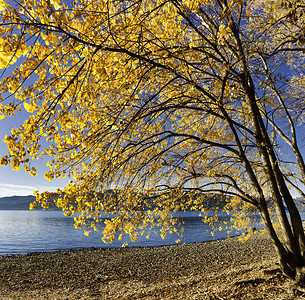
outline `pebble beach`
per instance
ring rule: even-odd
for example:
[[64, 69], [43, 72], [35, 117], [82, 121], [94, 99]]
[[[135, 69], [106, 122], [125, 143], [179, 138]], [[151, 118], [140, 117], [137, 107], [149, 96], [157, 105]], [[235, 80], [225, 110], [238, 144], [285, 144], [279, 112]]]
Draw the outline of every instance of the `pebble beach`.
[[291, 293], [289, 288], [292, 282], [279, 272], [275, 252], [268, 236], [255, 233], [248, 241], [241, 243], [236, 237], [223, 240], [200, 243], [155, 247], [139, 248], [129, 247], [125, 248], [89, 249], [52, 252], [30, 253], [26, 255], [6, 256], [0, 256], [0, 299], [106, 299], [258, 299], [303, 299], [301, 295]]

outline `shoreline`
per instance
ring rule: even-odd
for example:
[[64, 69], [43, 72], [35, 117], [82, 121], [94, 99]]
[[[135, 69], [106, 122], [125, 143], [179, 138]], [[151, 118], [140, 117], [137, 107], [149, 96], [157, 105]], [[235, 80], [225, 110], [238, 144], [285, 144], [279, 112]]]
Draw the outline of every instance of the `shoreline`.
[[[287, 292], [291, 283], [287, 278], [275, 272], [265, 273], [266, 269], [277, 270], [276, 256], [269, 238], [256, 232], [249, 240], [243, 243], [239, 242], [237, 237], [199, 243], [152, 247], [98, 248], [71, 250], [63, 250], [48, 252], [32, 252], [25, 255], [18, 255], [0, 256], [0, 293], [3, 299], [121, 299], [252, 299], [261, 297], [265, 299], [290, 299]], [[286, 298], [281, 298], [284, 292]]]
[[2, 256], [3, 257], [8, 257], [25, 256], [29, 256], [37, 254], [51, 253], [55, 252], [59, 252], [80, 251], [94, 250], [111, 249], [122, 249], [127, 248], [140, 249], [153, 248], [168, 247], [172, 247], [178, 245], [186, 245], [201, 244], [213, 242], [222, 241], [232, 238], [236, 238], [240, 237], [240, 235], [236, 235], [227, 238], [223, 238], [212, 240], [200, 242], [180, 243], [175, 243], [167, 245], [146, 246], [130, 246], [131, 244], [125, 247], [87, 247], [89, 248], [80, 247], [65, 249], [58, 249], [42, 251], [32, 251], [25, 253], [18, 253], [0, 254], [0, 260]]

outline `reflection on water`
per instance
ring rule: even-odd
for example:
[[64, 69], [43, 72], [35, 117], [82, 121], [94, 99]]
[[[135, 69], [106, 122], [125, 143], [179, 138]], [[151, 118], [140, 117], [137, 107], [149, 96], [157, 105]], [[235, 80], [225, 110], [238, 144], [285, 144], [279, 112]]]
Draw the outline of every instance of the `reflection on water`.
[[[89, 236], [84, 236], [83, 231], [74, 229], [74, 219], [63, 216], [62, 212], [56, 211], [0, 211], [0, 255], [17, 254], [25, 254], [29, 252], [42, 251], [49, 251], [70, 249], [98, 247], [121, 247], [123, 243], [127, 241], [130, 246], [140, 247], [147, 246], [157, 246], [174, 244], [179, 237], [177, 234], [167, 235], [164, 240], [158, 235], [152, 232], [149, 239], [141, 235], [135, 243], [130, 242], [128, 236], [119, 241], [115, 241], [111, 244], [104, 244], [101, 239], [101, 232], [91, 232]], [[226, 238], [228, 234], [224, 231], [217, 231], [213, 237], [208, 231], [209, 225], [202, 222], [202, 218], [197, 214], [193, 212], [186, 212], [179, 215], [179, 220], [184, 222], [184, 232], [180, 243], [188, 243], [208, 241], [210, 240]], [[221, 215], [222, 220], [230, 220], [228, 215]], [[233, 235], [238, 232], [234, 231]]]

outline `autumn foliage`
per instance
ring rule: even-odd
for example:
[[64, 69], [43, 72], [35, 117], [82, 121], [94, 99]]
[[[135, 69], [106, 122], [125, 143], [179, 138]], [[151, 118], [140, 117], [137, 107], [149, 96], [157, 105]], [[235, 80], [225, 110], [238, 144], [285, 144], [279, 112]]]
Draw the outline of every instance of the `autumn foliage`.
[[[237, 211], [239, 223], [245, 228], [248, 212], [253, 209], [259, 212], [277, 250], [284, 273], [299, 283], [305, 259], [305, 239], [300, 216], [292, 196], [292, 190], [304, 197], [305, 166], [299, 144], [302, 136], [304, 97], [304, 3], [299, 1], [187, 0], [131, 0], [83, 0], [66, 3], [56, 0], [32, 1], [1, 1], [0, 54], [1, 79], [0, 118], [13, 115], [24, 109], [29, 113], [28, 119], [5, 138], [9, 153], [1, 159], [1, 164], [36, 175], [35, 159], [46, 159], [49, 170], [44, 176], [50, 179], [68, 176], [72, 180], [65, 188], [57, 191], [56, 204], [68, 216], [81, 213], [75, 220], [75, 227], [84, 227], [87, 234], [91, 230], [98, 230], [101, 213], [111, 213], [115, 216], [106, 222], [102, 238], [110, 243], [117, 235], [129, 234], [133, 241], [149, 227], [157, 226], [162, 236], [175, 230], [175, 219], [170, 218], [171, 212], [189, 209], [206, 211], [211, 195], [224, 195], [219, 206], [214, 205], [213, 210]], [[54, 194], [47, 192], [36, 192], [37, 200], [30, 208], [35, 208], [38, 203], [47, 208]]]

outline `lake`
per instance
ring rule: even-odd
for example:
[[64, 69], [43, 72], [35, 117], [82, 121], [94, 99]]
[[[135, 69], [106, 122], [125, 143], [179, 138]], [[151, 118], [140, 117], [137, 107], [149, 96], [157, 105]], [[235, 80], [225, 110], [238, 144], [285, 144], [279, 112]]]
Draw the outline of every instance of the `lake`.
[[[91, 232], [89, 236], [85, 236], [82, 229], [75, 229], [73, 218], [65, 217], [61, 211], [30, 211], [4, 210], [0, 212], [0, 255], [6, 255], [25, 254], [31, 252], [51, 251], [62, 250], [86, 248], [94, 248], [121, 247], [124, 242], [128, 241], [128, 246], [133, 247], [158, 246], [175, 244], [175, 241], [180, 237], [176, 234], [167, 235], [164, 240], [157, 234], [151, 233], [149, 240], [144, 236], [140, 236], [137, 241], [132, 243], [127, 236], [120, 241], [115, 240], [112, 244], [104, 244], [101, 239], [101, 232]], [[180, 243], [190, 243], [207, 241], [226, 238], [228, 234], [224, 231], [217, 231], [213, 237], [208, 231], [209, 225], [202, 222], [201, 217], [195, 212], [183, 212], [178, 216], [184, 220], [184, 232]], [[224, 214], [219, 217], [223, 220], [229, 220], [229, 216]], [[234, 231], [231, 235], [236, 235], [238, 231]]]

